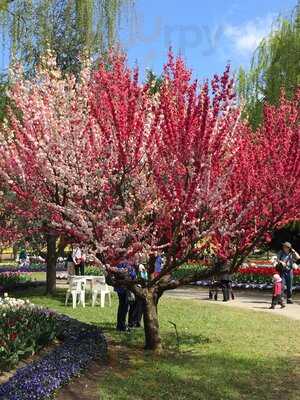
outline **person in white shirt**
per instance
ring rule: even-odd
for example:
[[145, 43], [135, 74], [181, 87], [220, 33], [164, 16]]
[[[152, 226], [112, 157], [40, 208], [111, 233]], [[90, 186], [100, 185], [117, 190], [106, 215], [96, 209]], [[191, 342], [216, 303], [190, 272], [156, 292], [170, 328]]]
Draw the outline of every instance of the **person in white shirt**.
[[79, 246], [80, 245], [75, 245], [72, 253], [72, 257], [75, 267], [75, 275], [84, 275], [85, 264], [85, 260], [86, 258], [82, 250]]

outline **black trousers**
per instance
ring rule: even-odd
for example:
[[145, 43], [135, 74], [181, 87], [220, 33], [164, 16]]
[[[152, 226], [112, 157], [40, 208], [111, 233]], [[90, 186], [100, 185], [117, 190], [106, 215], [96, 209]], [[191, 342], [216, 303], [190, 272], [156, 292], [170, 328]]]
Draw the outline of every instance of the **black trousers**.
[[230, 281], [226, 280], [221, 280], [221, 284], [223, 295], [223, 301], [228, 301], [230, 298]]
[[283, 306], [284, 304], [282, 295], [278, 295], [274, 296], [273, 294], [272, 301], [272, 307], [274, 307], [279, 304], [279, 305]]
[[129, 305], [128, 300], [128, 296], [126, 291], [123, 292], [119, 293], [118, 294], [119, 302], [117, 316], [117, 325], [116, 329], [122, 331], [124, 331], [126, 328], [126, 321]]
[[77, 265], [75, 265], [75, 275], [82, 275], [83, 277], [85, 270], [85, 266], [83, 262]]
[[135, 301], [129, 304], [129, 316], [128, 321], [129, 327], [138, 327], [141, 325], [142, 315], [143, 317], [144, 304], [144, 300], [137, 297], [136, 297]]

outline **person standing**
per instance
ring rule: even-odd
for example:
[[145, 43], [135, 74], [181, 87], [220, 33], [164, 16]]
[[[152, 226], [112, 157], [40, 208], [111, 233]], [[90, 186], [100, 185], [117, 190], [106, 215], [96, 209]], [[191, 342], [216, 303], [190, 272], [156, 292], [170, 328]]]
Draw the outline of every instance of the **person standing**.
[[[126, 323], [129, 307], [133, 307], [133, 305], [130, 305], [130, 294], [127, 288], [122, 286], [115, 288], [118, 296], [119, 302], [117, 314], [117, 323], [116, 330], [121, 332], [125, 332], [129, 331], [128, 327], [127, 327]], [[119, 274], [123, 274], [125, 279], [129, 277], [134, 280], [136, 276], [134, 269], [126, 259], [125, 259], [117, 264], [115, 268]]]
[[159, 276], [162, 270], [163, 262], [161, 254], [158, 253], [156, 256], [155, 260], [154, 273], [154, 277], [155, 277]]
[[73, 259], [72, 253], [71, 250], [68, 254], [66, 261], [66, 267], [68, 275], [71, 276], [75, 275], [75, 265]]
[[223, 296], [223, 301], [226, 302], [230, 300], [230, 294], [232, 294], [231, 283], [231, 275], [229, 272], [225, 272], [220, 276], [220, 280]]
[[28, 268], [30, 264], [30, 261], [29, 256], [27, 252], [28, 246], [28, 242], [26, 241], [24, 246], [21, 250], [19, 254], [19, 259], [20, 267], [23, 268]]
[[148, 273], [144, 265], [143, 264], [139, 264], [137, 273], [138, 277], [139, 278], [144, 279], [146, 282], [148, 279]]
[[277, 269], [286, 287], [287, 297], [287, 304], [293, 304], [292, 298], [293, 282], [293, 270], [295, 267], [295, 262], [300, 260], [300, 256], [292, 247], [291, 243], [285, 241], [282, 245], [282, 250], [277, 254], [277, 258], [278, 262]]
[[282, 296], [283, 289], [282, 284], [282, 279], [279, 274], [274, 274], [273, 277], [273, 281], [274, 283], [273, 288], [272, 303], [270, 307], [270, 309], [275, 309], [276, 305], [280, 304], [279, 305], [283, 308], [285, 307]]
[[72, 254], [72, 258], [75, 266], [75, 275], [84, 275], [85, 263], [85, 256], [82, 251], [78, 244], [74, 249]]

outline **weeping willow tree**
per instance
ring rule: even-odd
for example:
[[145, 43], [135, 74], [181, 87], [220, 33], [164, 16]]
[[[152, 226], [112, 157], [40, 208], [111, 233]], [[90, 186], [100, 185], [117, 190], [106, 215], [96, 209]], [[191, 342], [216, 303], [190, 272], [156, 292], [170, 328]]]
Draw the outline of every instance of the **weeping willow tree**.
[[129, 12], [134, 0], [0, 0], [0, 29], [2, 36], [3, 57], [9, 56], [10, 62], [18, 58], [27, 68], [28, 73], [32, 73], [42, 54], [49, 48], [56, 53], [58, 63], [63, 70], [71, 71], [76, 73], [80, 67], [80, 60], [83, 55], [95, 57], [104, 52], [116, 42], [120, 18]]
[[48, 48], [55, 54], [58, 64], [63, 72], [70, 72], [77, 74], [81, 68], [83, 59], [87, 57], [95, 60], [109, 48], [118, 41], [118, 29], [122, 17], [130, 16], [135, 0], [0, 0], [0, 33], [2, 40], [2, 56], [0, 72], [0, 122], [4, 118], [7, 105], [9, 101], [5, 94], [8, 83], [8, 66], [17, 59], [23, 64], [28, 75], [34, 74], [35, 67], [40, 61], [41, 56]]
[[295, 89], [300, 85], [300, 0], [290, 19], [280, 17], [274, 22], [273, 28], [269, 36], [263, 39], [254, 53], [249, 71], [247, 73], [244, 69], [240, 69], [239, 76], [239, 94], [245, 104], [245, 109], [244, 116], [248, 119], [252, 126], [256, 129], [262, 120], [263, 105], [265, 101], [276, 105], [279, 99], [281, 90], [284, 89], [288, 97], [293, 96]]

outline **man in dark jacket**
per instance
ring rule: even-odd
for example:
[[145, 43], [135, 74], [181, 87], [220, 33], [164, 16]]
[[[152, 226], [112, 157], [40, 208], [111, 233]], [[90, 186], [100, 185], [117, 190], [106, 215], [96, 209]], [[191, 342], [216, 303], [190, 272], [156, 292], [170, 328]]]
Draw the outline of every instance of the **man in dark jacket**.
[[277, 269], [283, 281], [286, 286], [287, 296], [287, 304], [293, 304], [292, 298], [293, 280], [293, 271], [296, 262], [300, 260], [300, 256], [292, 247], [291, 243], [285, 242], [282, 246], [282, 250], [278, 253], [277, 258], [278, 262]]
[[[118, 295], [119, 301], [117, 316], [117, 323], [116, 330], [123, 332], [129, 331], [128, 330], [126, 323], [127, 316], [129, 308], [129, 290], [125, 287], [114, 288]], [[116, 269], [120, 272], [124, 274], [125, 280], [128, 276], [132, 279], [135, 279], [136, 275], [135, 270], [127, 260], [123, 260], [116, 265]]]

